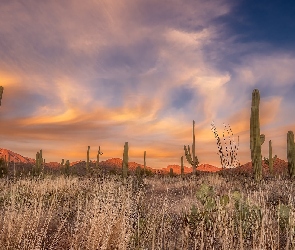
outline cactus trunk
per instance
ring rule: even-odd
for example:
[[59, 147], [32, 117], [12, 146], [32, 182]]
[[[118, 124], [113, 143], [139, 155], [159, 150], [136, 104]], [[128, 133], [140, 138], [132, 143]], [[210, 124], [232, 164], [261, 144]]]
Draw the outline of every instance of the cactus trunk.
[[250, 141], [251, 157], [255, 181], [261, 181], [262, 177], [262, 165], [261, 146], [265, 139], [265, 135], [260, 135], [259, 111], [260, 94], [258, 89], [254, 89], [252, 93], [251, 115], [250, 120]]
[[86, 171], [90, 170], [89, 169], [89, 156], [90, 146], [88, 146], [87, 155], [86, 167]]
[[173, 177], [174, 176], [173, 169], [174, 168], [170, 168], [170, 174], [169, 172], [170, 177]]
[[269, 142], [269, 168], [270, 174], [272, 177], [273, 173], [273, 165], [272, 150], [272, 143], [270, 139]]
[[4, 89], [4, 87], [2, 86], [0, 86], [0, 107], [1, 105], [2, 97]]
[[183, 160], [183, 156], [181, 156], [181, 175], [183, 178], [184, 174], [184, 169]]
[[146, 176], [146, 151], [144, 151], [144, 176]]
[[287, 136], [287, 150], [288, 168], [288, 172], [290, 176], [290, 178], [294, 178], [295, 176], [295, 152], [294, 137], [294, 133], [292, 131], [288, 131]]
[[184, 147], [185, 155], [187, 160], [192, 166], [192, 171], [195, 176], [196, 172], [196, 169], [199, 163], [197, 156], [195, 154], [195, 133], [194, 129], [195, 125], [195, 121], [193, 119], [193, 137], [192, 152], [190, 152], [190, 149], [189, 144], [187, 148], [186, 148], [185, 144]]
[[99, 156], [103, 154], [100, 150], [100, 145], [99, 148], [97, 155], [96, 168], [98, 168], [99, 162]]
[[123, 179], [126, 179], [128, 174], [128, 142], [125, 142], [123, 154], [122, 169], [122, 171]]

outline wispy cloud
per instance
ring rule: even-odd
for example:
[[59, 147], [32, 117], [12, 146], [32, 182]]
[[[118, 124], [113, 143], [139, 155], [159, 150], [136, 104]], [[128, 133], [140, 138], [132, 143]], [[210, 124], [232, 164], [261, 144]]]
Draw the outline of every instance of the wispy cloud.
[[96, 1], [38, 2], [30, 0], [25, 3], [5, 1], [0, 4], [0, 83], [4, 88], [0, 126], [2, 146], [32, 157], [38, 149], [43, 148], [48, 162], [68, 158], [73, 161], [84, 157], [88, 144], [95, 152], [95, 147], [102, 146], [104, 153], [102, 158], [121, 157], [124, 141], [130, 141], [130, 159], [140, 161], [143, 151], [147, 150], [151, 166], [160, 167], [178, 162], [183, 152], [183, 145], [191, 143], [191, 130], [192, 120], [196, 121], [197, 153], [201, 162], [220, 165], [214, 136], [210, 129], [212, 119], [222, 132], [222, 122], [230, 123], [235, 134], [240, 135], [241, 147], [241, 161], [249, 161], [249, 121], [252, 89], [257, 88], [261, 91], [261, 120], [262, 132], [271, 137], [279, 130], [275, 151], [284, 158], [283, 144], [285, 129], [295, 129], [294, 119], [289, 115], [293, 106], [295, 57], [285, 51], [275, 50], [264, 41], [241, 43], [236, 37], [241, 35], [232, 33], [227, 23], [222, 21], [231, 15], [237, 6], [230, 1], [137, 1], [133, 0], [115, 1]]

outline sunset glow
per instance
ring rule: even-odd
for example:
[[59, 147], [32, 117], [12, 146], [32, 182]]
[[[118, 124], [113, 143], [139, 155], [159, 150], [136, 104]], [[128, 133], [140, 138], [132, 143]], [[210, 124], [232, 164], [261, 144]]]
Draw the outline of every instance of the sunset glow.
[[147, 165], [156, 168], [163, 168], [170, 164], [180, 164], [180, 159], [184, 154], [183, 145], [192, 145], [192, 121], [195, 119], [196, 151], [200, 164], [205, 163], [221, 167], [216, 140], [211, 129], [211, 121], [215, 123], [218, 133], [222, 137], [223, 123], [230, 125], [237, 141], [238, 135], [240, 143], [238, 158], [241, 164], [251, 161], [249, 140], [251, 97], [252, 92], [256, 87], [260, 92], [260, 130], [266, 137], [266, 143], [262, 147], [262, 156], [268, 157], [268, 141], [272, 140], [273, 154], [286, 161], [286, 139], [288, 130], [295, 131], [294, 109], [295, 105], [295, 31], [295, 5], [287, 1], [284, 5], [277, 1], [235, 1], [226, 0], [200, 1], [109, 0], [91, 1], [72, 0], [68, 1], [38, 1], [30, 0], [23, 3], [19, 1], [0, 1], [0, 86], [4, 87], [0, 117], [0, 148], [8, 149], [33, 159], [40, 148], [47, 162], [53, 161], [60, 162], [62, 158], [72, 161], [86, 160], [87, 145], [91, 147], [91, 160], [95, 160], [99, 145], [104, 154], [99, 159], [122, 158], [124, 142], [129, 142], [129, 160], [143, 164], [143, 152], [147, 150]]

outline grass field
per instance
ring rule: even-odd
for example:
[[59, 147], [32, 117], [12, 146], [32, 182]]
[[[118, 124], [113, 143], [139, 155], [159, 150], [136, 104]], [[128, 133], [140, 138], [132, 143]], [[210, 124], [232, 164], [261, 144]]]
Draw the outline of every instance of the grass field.
[[31, 177], [20, 178], [16, 180], [4, 178], [0, 179], [0, 243], [1, 249], [295, 249], [295, 214], [294, 182], [278, 178], [266, 180], [259, 184], [255, 184], [250, 177], [223, 175], [216, 173], [204, 173], [197, 176], [179, 177], [149, 177], [141, 180], [131, 176], [124, 186], [119, 176], [111, 175], [95, 178], [73, 176], [67, 177], [55, 175], [47, 175], [41, 178]]

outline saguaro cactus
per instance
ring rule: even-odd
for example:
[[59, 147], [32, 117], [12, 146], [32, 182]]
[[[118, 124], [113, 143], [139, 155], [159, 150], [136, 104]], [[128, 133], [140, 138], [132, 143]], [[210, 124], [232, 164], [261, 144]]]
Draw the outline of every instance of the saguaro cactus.
[[273, 141], [269, 140], [269, 167], [270, 175], [273, 175], [273, 165], [272, 150], [272, 142]]
[[125, 142], [123, 154], [122, 169], [123, 180], [124, 179], [128, 178], [127, 177], [128, 171], [128, 142]]
[[4, 89], [4, 87], [2, 86], [0, 86], [0, 105], [1, 107], [1, 102]]
[[40, 166], [43, 165], [43, 156], [42, 149], [40, 149], [40, 154], [39, 152], [40, 158], [39, 157], [40, 165]]
[[144, 151], [144, 176], [146, 176], [146, 151]]
[[64, 159], [62, 159], [61, 164], [61, 166], [64, 166]]
[[192, 166], [193, 174], [196, 174], [196, 169], [198, 166], [199, 162], [197, 156], [195, 154], [195, 134], [194, 129], [195, 125], [195, 121], [193, 119], [193, 138], [192, 149], [192, 153], [190, 150], [189, 144], [187, 148], [186, 148], [185, 144], [184, 147], [185, 155], [187, 160]]
[[169, 173], [170, 177], [173, 177], [174, 175], [173, 168], [170, 168], [170, 172]]
[[65, 175], [68, 176], [70, 175], [70, 163], [68, 159], [65, 164], [65, 168], [64, 172], [65, 170]]
[[90, 170], [89, 169], [89, 156], [90, 146], [88, 146], [87, 152], [87, 156], [86, 167], [86, 171]]
[[184, 174], [184, 169], [183, 160], [183, 156], [181, 156], [181, 175], [183, 178]]
[[291, 179], [295, 177], [295, 152], [294, 137], [294, 133], [292, 131], [288, 131], [287, 136], [287, 151], [288, 167], [288, 171]]
[[100, 151], [100, 145], [99, 148], [97, 155], [96, 168], [98, 168], [99, 160], [99, 156], [103, 154], [104, 153]]
[[251, 156], [254, 175], [255, 182], [256, 181], [260, 181], [262, 178], [262, 161], [261, 150], [261, 146], [265, 140], [265, 135], [263, 134], [260, 135], [259, 111], [260, 94], [258, 89], [254, 89], [252, 93], [251, 115], [250, 120], [250, 142]]
[[36, 153], [36, 166], [35, 164], [37, 174], [39, 174], [41, 170], [41, 167], [43, 163], [42, 154], [42, 148], [40, 151]]

